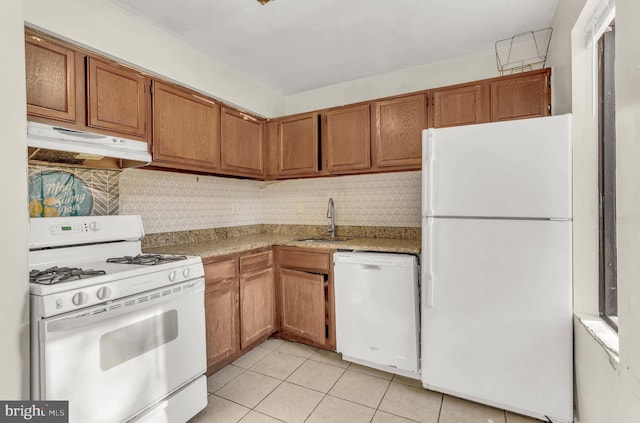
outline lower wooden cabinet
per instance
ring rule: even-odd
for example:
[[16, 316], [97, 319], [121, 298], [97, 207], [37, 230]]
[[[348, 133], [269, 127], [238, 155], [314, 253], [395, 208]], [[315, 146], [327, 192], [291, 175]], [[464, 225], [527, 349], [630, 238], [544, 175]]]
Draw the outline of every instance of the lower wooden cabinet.
[[277, 247], [278, 299], [281, 330], [280, 334], [283, 338], [330, 350], [335, 350], [335, 308], [333, 280], [332, 250], [322, 250], [291, 247]]
[[325, 344], [326, 333], [325, 316], [325, 290], [326, 276], [287, 269], [282, 269], [280, 273], [282, 312], [282, 331], [311, 341], [318, 344]]
[[273, 333], [275, 329], [275, 283], [273, 267], [272, 252], [270, 248], [266, 250], [253, 251], [242, 255], [237, 254], [205, 260], [205, 305], [207, 349], [207, 364], [208, 374], [213, 373], [236, 359]]
[[217, 363], [235, 355], [239, 351], [240, 347], [238, 333], [238, 280], [226, 280], [207, 286], [205, 293], [206, 326], [207, 330], [207, 363], [208, 369]]
[[275, 281], [272, 263], [272, 250], [248, 254], [240, 258], [240, 269], [241, 273], [239, 282], [240, 296], [240, 326], [241, 350], [267, 337], [275, 331]]
[[215, 259], [211, 262], [205, 262], [204, 268], [205, 272], [205, 304], [206, 326], [207, 367], [210, 371], [218, 364], [237, 355], [240, 349], [239, 334], [239, 295], [237, 273], [237, 257], [230, 256]]

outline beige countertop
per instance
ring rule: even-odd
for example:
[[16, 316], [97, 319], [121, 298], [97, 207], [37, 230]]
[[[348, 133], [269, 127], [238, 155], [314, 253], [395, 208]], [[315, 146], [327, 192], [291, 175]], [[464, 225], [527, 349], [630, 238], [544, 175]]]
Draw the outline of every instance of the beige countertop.
[[301, 240], [310, 236], [289, 234], [285, 235], [260, 233], [220, 239], [214, 239], [152, 247], [142, 249], [146, 253], [154, 253], [196, 255], [205, 258], [243, 252], [259, 248], [268, 247], [275, 245], [311, 248], [367, 251], [401, 253], [420, 254], [421, 244], [420, 240], [412, 239], [380, 238], [355, 237], [337, 241], [299, 241]]

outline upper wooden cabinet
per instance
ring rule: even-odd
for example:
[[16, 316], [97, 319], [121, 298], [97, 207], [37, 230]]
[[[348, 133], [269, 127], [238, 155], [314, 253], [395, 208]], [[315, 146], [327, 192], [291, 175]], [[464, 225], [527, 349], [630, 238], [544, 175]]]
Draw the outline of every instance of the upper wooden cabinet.
[[328, 110], [325, 115], [325, 130], [323, 134], [323, 141], [326, 154], [326, 170], [330, 173], [337, 174], [369, 169], [371, 164], [370, 129], [369, 104], [342, 107]]
[[237, 174], [261, 176], [264, 174], [263, 162], [264, 163], [263, 153], [262, 122], [255, 118], [243, 113], [226, 107], [222, 107], [221, 112], [221, 133], [220, 137], [221, 159], [221, 169], [225, 171], [229, 171]]
[[148, 91], [149, 79], [137, 72], [131, 69], [91, 57], [87, 57], [87, 126], [94, 128], [104, 129], [145, 138], [146, 136], [150, 96]]
[[421, 166], [421, 148], [422, 130], [427, 129], [427, 94], [419, 94], [398, 98], [374, 102], [372, 106], [373, 120], [373, 134], [372, 151], [374, 166], [380, 168], [414, 166]]
[[491, 82], [491, 121], [497, 121], [518, 119], [547, 116], [551, 114], [550, 69], [544, 69], [539, 71], [529, 72], [524, 74], [501, 78]]
[[93, 54], [70, 48], [50, 37], [27, 30], [25, 34], [25, 48], [27, 113], [30, 119], [53, 124], [57, 124], [78, 130], [102, 133], [147, 141], [150, 140], [149, 122], [151, 114], [150, 101], [149, 79], [140, 73], [125, 66], [97, 58]]
[[277, 166], [277, 174], [284, 176], [305, 176], [318, 174], [319, 170], [318, 156], [319, 146], [319, 113], [309, 113], [278, 120], [278, 126], [276, 154]]
[[71, 49], [55, 44], [37, 35], [27, 32], [25, 39], [26, 84], [27, 110], [28, 115], [75, 123], [77, 121], [76, 114], [76, 88], [75, 51]]
[[489, 85], [486, 83], [474, 83], [433, 90], [433, 127], [438, 128], [482, 123], [489, 122], [490, 117], [489, 110], [489, 104], [490, 100], [489, 91]]
[[153, 166], [216, 174], [235, 175], [260, 179], [288, 178], [421, 169], [421, 131], [429, 127], [437, 128], [551, 115], [550, 68], [433, 89], [264, 121], [180, 86], [150, 78], [147, 74], [34, 30], [25, 28], [25, 47], [27, 113], [31, 120], [65, 127], [146, 141], [152, 145]]
[[153, 164], [157, 165], [202, 171], [212, 171], [218, 169], [219, 162], [220, 120], [220, 106], [188, 90], [154, 81], [153, 92]]

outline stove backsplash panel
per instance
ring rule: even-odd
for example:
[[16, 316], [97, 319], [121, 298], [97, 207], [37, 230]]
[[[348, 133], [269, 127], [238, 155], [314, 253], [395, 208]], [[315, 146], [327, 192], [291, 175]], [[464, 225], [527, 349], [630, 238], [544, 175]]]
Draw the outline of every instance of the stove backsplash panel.
[[117, 215], [119, 211], [119, 178], [121, 171], [116, 170], [91, 169], [57, 166], [29, 165], [29, 201], [28, 205], [30, 217], [43, 217], [101, 215]]

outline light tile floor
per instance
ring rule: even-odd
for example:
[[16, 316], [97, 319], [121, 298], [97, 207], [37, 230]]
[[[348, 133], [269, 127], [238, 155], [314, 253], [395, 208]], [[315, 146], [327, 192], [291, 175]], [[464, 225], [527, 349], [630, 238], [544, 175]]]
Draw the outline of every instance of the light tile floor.
[[338, 354], [296, 343], [271, 338], [208, 378], [208, 406], [189, 423], [262, 423], [266, 422], [309, 423], [500, 423], [540, 423], [540, 421], [501, 410], [423, 389], [418, 381], [343, 361]]

